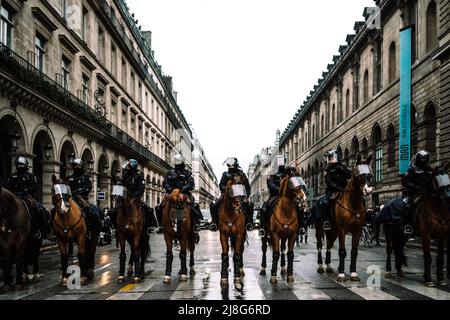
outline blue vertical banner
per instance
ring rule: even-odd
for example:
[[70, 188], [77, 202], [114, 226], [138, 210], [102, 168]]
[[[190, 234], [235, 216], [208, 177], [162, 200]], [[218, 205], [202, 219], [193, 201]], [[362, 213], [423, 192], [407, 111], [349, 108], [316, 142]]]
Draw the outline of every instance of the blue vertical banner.
[[405, 174], [410, 164], [411, 144], [411, 95], [412, 73], [411, 61], [412, 57], [412, 27], [408, 27], [400, 30], [400, 110], [399, 133], [399, 168], [400, 174]]

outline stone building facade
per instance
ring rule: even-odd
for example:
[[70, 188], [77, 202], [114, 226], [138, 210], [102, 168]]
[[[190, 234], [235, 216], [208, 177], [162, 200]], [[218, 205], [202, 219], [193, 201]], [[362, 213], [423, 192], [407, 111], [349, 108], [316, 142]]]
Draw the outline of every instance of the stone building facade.
[[450, 127], [449, 77], [450, 13], [449, 0], [401, 0], [381, 0], [376, 2], [381, 14], [379, 28], [370, 26], [370, 16], [368, 8], [364, 11], [365, 21], [355, 23], [355, 33], [347, 36], [347, 43], [339, 48], [339, 54], [334, 56], [332, 61], [282, 135], [279, 149], [288, 156], [290, 164], [296, 166], [311, 187], [316, 198], [324, 192], [324, 181], [322, 173], [324, 168], [323, 157], [328, 149], [337, 149], [341, 156], [349, 165], [353, 163], [357, 154], [373, 155], [373, 167], [375, 186], [370, 205], [377, 205], [385, 202], [400, 194], [401, 187], [398, 166], [399, 112], [399, 71], [400, 29], [409, 26], [413, 26], [412, 93], [411, 131], [412, 154], [421, 149], [431, 151], [433, 164], [450, 160], [450, 143], [446, 134]]
[[[162, 183], [164, 174], [171, 168], [172, 154], [181, 152], [187, 159], [191, 159], [192, 145], [192, 132], [176, 101], [176, 94], [172, 87], [172, 78], [163, 74], [160, 65], [156, 62], [151, 46], [151, 32], [142, 32], [123, 0], [1, 0], [0, 57], [0, 184], [5, 185], [6, 179], [14, 169], [13, 163], [16, 156], [24, 156], [28, 158], [41, 186], [36, 197], [47, 206], [51, 206], [51, 178], [53, 174], [65, 178], [70, 172], [69, 159], [80, 156], [88, 165], [94, 186], [90, 201], [104, 207], [109, 206], [109, 195], [113, 177], [120, 175], [120, 168], [123, 161], [130, 158], [138, 159], [146, 179], [145, 201], [153, 207], [162, 199], [163, 193]], [[96, 201], [100, 192], [105, 194], [105, 201]]]

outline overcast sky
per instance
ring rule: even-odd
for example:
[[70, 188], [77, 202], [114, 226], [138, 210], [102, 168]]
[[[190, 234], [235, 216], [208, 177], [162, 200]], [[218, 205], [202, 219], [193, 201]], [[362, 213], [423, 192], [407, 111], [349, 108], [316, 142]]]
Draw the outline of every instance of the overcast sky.
[[189, 123], [193, 126], [219, 179], [224, 168], [222, 164], [227, 157], [236, 156], [245, 171], [254, 157], [264, 147], [273, 145], [277, 128], [283, 131], [332, 59], [333, 55], [338, 53], [339, 45], [345, 44], [346, 35], [353, 32], [354, 22], [362, 20], [363, 7], [375, 5], [373, 0], [310, 0], [126, 0], [143, 30], [152, 30], [152, 48], [164, 74], [174, 76], [174, 90], [178, 92], [178, 102]]

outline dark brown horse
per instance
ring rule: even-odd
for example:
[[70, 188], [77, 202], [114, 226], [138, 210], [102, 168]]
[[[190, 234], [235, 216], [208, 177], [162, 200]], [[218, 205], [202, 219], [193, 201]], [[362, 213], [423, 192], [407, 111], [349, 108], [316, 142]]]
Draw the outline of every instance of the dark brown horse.
[[296, 210], [298, 203], [306, 204], [306, 194], [302, 188], [305, 184], [301, 178], [295, 174], [295, 170], [288, 169], [288, 174], [282, 180], [280, 184], [280, 196], [270, 220], [270, 230], [273, 253], [271, 276], [270, 283], [277, 283], [277, 269], [280, 256], [280, 243], [285, 244], [287, 240], [287, 282], [294, 282], [293, 271], [294, 247], [299, 227], [299, 223]]
[[78, 250], [78, 258], [81, 271], [81, 284], [86, 285], [88, 278], [86, 259], [86, 242], [87, 228], [80, 208], [73, 199], [70, 188], [64, 181], [58, 179], [53, 174], [52, 179], [53, 185], [52, 189], [53, 203], [55, 206], [55, 216], [53, 222], [53, 232], [56, 237], [61, 256], [62, 276], [62, 285], [66, 287], [68, 278], [67, 270], [69, 257], [68, 252], [68, 245], [72, 240], [76, 241]]
[[141, 210], [141, 204], [139, 200], [131, 196], [123, 185], [114, 185], [111, 197], [111, 209], [118, 212], [116, 220], [116, 236], [120, 245], [120, 252], [119, 261], [120, 261], [118, 282], [124, 282], [126, 257], [125, 246], [128, 241], [131, 251], [132, 263], [128, 272], [129, 276], [133, 274], [133, 263], [134, 265], [134, 282], [139, 284], [145, 276], [145, 263], [150, 251], [149, 240], [149, 236], [144, 229], [144, 216]]
[[387, 259], [386, 264], [386, 271], [385, 278], [392, 278], [392, 270], [391, 255], [394, 250], [395, 268], [397, 272], [397, 276], [403, 277], [404, 274], [402, 268], [407, 263], [406, 258], [404, 251], [404, 248], [408, 238], [404, 234], [402, 224], [399, 222], [391, 222], [387, 223], [384, 223], [383, 226], [385, 234]]
[[243, 287], [242, 277], [244, 276], [243, 263], [243, 257], [244, 245], [247, 233], [245, 222], [245, 209], [247, 196], [244, 183], [245, 178], [239, 175], [235, 175], [227, 184], [224, 194], [223, 199], [219, 213], [219, 224], [220, 238], [222, 249], [221, 285], [228, 286], [228, 276], [229, 258], [228, 254], [230, 246], [229, 239], [233, 250], [234, 276], [234, 282], [236, 290], [241, 291]]
[[443, 167], [437, 167], [433, 170], [435, 189], [437, 192], [419, 197], [415, 224], [414, 229], [417, 235], [421, 237], [422, 241], [422, 247], [424, 259], [424, 278], [426, 286], [433, 286], [431, 274], [431, 265], [432, 261], [431, 254], [431, 240], [435, 238], [438, 242], [437, 265], [437, 279], [439, 284], [445, 286], [447, 283], [444, 273], [444, 260], [445, 250], [448, 244], [450, 233], [450, 212], [449, 208], [450, 200], [450, 179], [448, 173], [450, 163]]
[[[364, 163], [358, 154], [357, 162], [353, 170], [352, 176], [350, 181], [346, 187], [338, 196], [331, 207], [332, 211], [332, 227], [330, 231], [325, 232], [327, 243], [326, 261], [327, 269], [327, 273], [334, 273], [331, 264], [331, 251], [337, 238], [339, 238], [339, 273], [337, 281], [342, 282], [346, 281], [345, 274], [345, 259], [347, 254], [345, 247], [345, 238], [348, 233], [352, 234], [352, 245], [350, 270], [351, 274], [350, 281], [360, 281], [356, 271], [356, 263], [358, 252], [358, 248], [361, 236], [363, 226], [365, 222], [366, 209], [364, 200], [364, 196], [369, 195], [373, 190], [370, 185], [372, 177], [372, 171], [371, 167], [372, 155]], [[324, 232], [322, 221], [316, 222], [316, 234], [318, 253], [318, 273], [323, 273], [322, 258], [321, 251]]]
[[171, 281], [171, 276], [173, 257], [172, 249], [174, 239], [179, 240], [180, 252], [179, 256], [181, 261], [181, 268], [179, 272], [181, 276], [179, 280], [183, 282], [187, 281], [187, 249], [189, 249], [190, 255], [190, 275], [194, 277], [195, 273], [194, 264], [195, 239], [196, 239], [193, 226], [192, 218], [192, 214], [187, 196], [182, 193], [179, 189], [175, 189], [165, 200], [166, 205], [164, 206], [162, 222], [165, 242], [167, 250], [166, 255], [166, 267], [164, 283], [169, 284]]
[[4, 275], [5, 291], [12, 287], [13, 278], [11, 274], [13, 266], [16, 263], [16, 285], [22, 285], [23, 281], [22, 275], [26, 242], [28, 236], [31, 228], [30, 215], [24, 201], [20, 199], [8, 190], [0, 187], [0, 255], [2, 267]]

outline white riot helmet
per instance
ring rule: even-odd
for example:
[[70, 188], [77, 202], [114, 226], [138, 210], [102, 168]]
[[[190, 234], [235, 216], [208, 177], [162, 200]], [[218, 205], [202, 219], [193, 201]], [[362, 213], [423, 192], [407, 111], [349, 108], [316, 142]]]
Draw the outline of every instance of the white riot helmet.
[[284, 170], [286, 166], [286, 158], [282, 155], [277, 155], [276, 158], [276, 168], [280, 171]]
[[173, 161], [176, 168], [179, 167], [181, 167], [185, 165], [184, 157], [180, 154], [176, 154], [173, 158]]
[[239, 162], [237, 158], [231, 157], [229, 158], [225, 161], [225, 162], [228, 168], [231, 169], [235, 169], [239, 167]]

